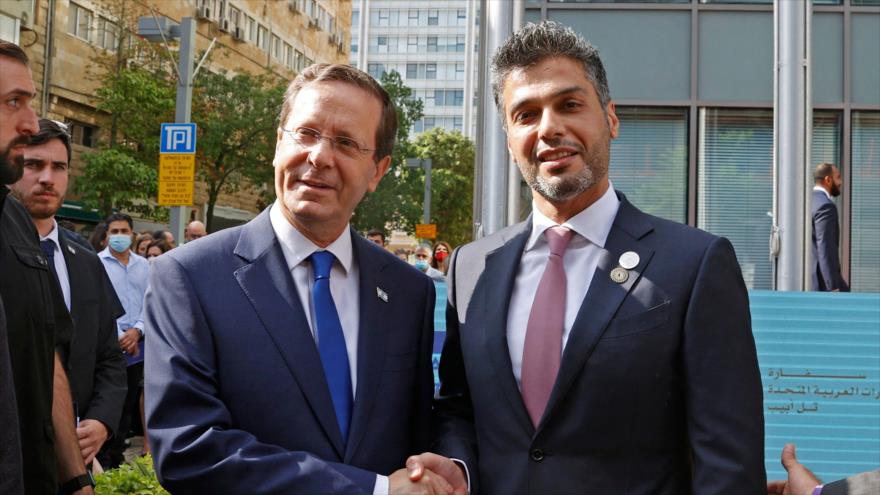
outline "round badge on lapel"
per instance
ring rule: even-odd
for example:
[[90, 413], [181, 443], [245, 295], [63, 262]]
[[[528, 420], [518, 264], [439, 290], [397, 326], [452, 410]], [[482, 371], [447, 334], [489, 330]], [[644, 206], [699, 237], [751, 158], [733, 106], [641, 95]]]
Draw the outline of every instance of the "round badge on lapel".
[[619, 261], [619, 265], [626, 270], [630, 270], [639, 265], [640, 259], [639, 255], [633, 251], [627, 251], [620, 256]]
[[610, 278], [616, 283], [621, 284], [625, 283], [628, 279], [630, 273], [625, 269], [621, 267], [617, 267], [612, 270], [610, 274]]

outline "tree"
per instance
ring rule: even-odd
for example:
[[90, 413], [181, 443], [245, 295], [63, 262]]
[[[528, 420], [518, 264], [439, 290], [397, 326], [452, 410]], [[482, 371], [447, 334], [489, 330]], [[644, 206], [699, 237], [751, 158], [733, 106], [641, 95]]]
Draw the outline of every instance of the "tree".
[[[155, 168], [148, 167], [130, 155], [118, 149], [107, 149], [92, 153], [84, 154], [84, 159], [86, 166], [82, 175], [77, 178], [76, 184], [82, 200], [88, 207], [98, 209], [104, 218], [117, 209], [125, 210], [147, 216], [155, 215], [154, 209], [144, 201], [144, 191], [155, 191], [157, 176]], [[124, 180], [125, 185], [120, 187]]]
[[387, 228], [412, 231], [420, 219], [422, 210], [421, 201], [422, 182], [417, 170], [409, 169], [404, 166], [406, 158], [415, 156], [412, 146], [408, 139], [410, 127], [422, 117], [423, 102], [413, 97], [411, 89], [404, 85], [400, 74], [395, 71], [382, 74], [381, 83], [389, 95], [397, 110], [398, 124], [397, 138], [392, 156], [391, 166], [374, 193], [367, 195], [355, 211], [352, 220], [352, 224], [356, 230], [364, 231], [374, 228]]
[[[418, 136], [413, 144], [414, 156], [432, 160], [432, 187], [431, 222], [437, 224], [438, 240], [444, 240], [455, 246], [471, 241], [473, 237], [472, 219], [475, 147], [473, 143], [458, 131], [447, 131], [441, 128], [434, 128]], [[419, 168], [417, 174], [424, 180], [424, 170]]]
[[198, 123], [197, 178], [206, 183], [208, 195], [206, 206], [207, 230], [212, 231], [213, 211], [220, 193], [234, 193], [253, 184], [265, 183], [267, 170], [271, 177], [277, 126], [278, 109], [286, 87], [280, 79], [266, 74], [256, 76], [241, 74], [229, 77], [226, 73], [207, 73], [199, 75], [194, 88], [193, 121]]

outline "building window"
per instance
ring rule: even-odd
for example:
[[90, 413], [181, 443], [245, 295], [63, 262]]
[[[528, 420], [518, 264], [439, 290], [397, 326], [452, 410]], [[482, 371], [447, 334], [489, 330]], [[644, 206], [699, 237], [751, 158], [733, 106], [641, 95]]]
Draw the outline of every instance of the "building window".
[[229, 18], [230, 24], [233, 30], [237, 27], [240, 27], [241, 11], [237, 8], [230, 6], [229, 11]]
[[385, 68], [384, 64], [370, 63], [368, 66], [368, 74], [378, 81], [385, 72]]
[[439, 25], [439, 12], [436, 10], [429, 10], [428, 13], [428, 18], [427, 18], [429, 27], [430, 26], [435, 26]]
[[437, 63], [429, 63], [425, 65], [425, 79], [437, 79]]
[[437, 52], [438, 50], [438, 37], [436, 36], [428, 36], [427, 39], [427, 51], [430, 52]]
[[406, 63], [406, 79], [418, 79], [418, 64], [414, 63]]
[[408, 12], [408, 20], [407, 24], [410, 26], [414, 26], [418, 25], [419, 17], [419, 11], [416, 9], [410, 9]]
[[670, 108], [628, 108], [618, 107], [616, 113], [620, 121], [620, 136], [611, 143], [611, 161], [609, 169], [610, 177], [615, 188], [623, 192], [634, 205], [651, 214], [682, 223], [687, 222], [688, 138], [688, 113], [686, 109]]
[[296, 72], [301, 72], [305, 67], [305, 58], [303, 53], [298, 50], [295, 50], [294, 55], [294, 63]]
[[407, 52], [410, 53], [416, 53], [418, 50], [418, 37], [416, 36], [408, 36], [407, 39]]
[[698, 162], [697, 217], [698, 227], [720, 236], [726, 237], [732, 242], [742, 269], [744, 279], [748, 289], [773, 289], [772, 267], [769, 258], [768, 243], [771, 231], [771, 220], [767, 213], [772, 210], [773, 184], [772, 162], [773, 158], [773, 119], [771, 110], [727, 109], [701, 109]]
[[96, 140], [97, 128], [93, 126], [79, 122], [67, 120], [67, 123], [71, 138], [71, 143], [88, 147], [94, 147], [96, 144]]
[[94, 14], [89, 10], [75, 3], [71, 2], [68, 18], [68, 32], [81, 39], [86, 41], [90, 41], [90, 32], [92, 20]]
[[458, 9], [456, 13], [456, 19], [457, 25], [465, 25], [466, 23], [466, 10], [464, 9]]
[[428, 131], [436, 126], [436, 118], [432, 116], [433, 117], [426, 117], [428, 116], [424, 117], [424, 131]]
[[378, 19], [378, 25], [381, 26], [388, 26], [390, 21], [389, 12], [388, 10], [382, 9], [383, 10], [379, 10]]
[[291, 45], [285, 42], [284, 45], [284, 64], [288, 67], [292, 69], [294, 68], [293, 49]]
[[279, 36], [272, 34], [272, 53], [274, 58], [278, 60], [282, 60], [282, 44], [281, 40]]
[[853, 291], [864, 292], [880, 292], [880, 250], [877, 245], [880, 238], [880, 111], [853, 111], [851, 121], [851, 189], [851, 241], [850, 286]]
[[118, 28], [115, 23], [103, 17], [99, 17], [98, 23], [97, 40], [97, 44], [108, 51], [115, 52], [117, 48], [117, 44]]
[[248, 41], [252, 43], [256, 43], [256, 30], [257, 24], [253, 17], [247, 16], [245, 21], [246, 25], [245, 33]]
[[455, 80], [464, 80], [464, 63], [458, 62], [455, 65]]

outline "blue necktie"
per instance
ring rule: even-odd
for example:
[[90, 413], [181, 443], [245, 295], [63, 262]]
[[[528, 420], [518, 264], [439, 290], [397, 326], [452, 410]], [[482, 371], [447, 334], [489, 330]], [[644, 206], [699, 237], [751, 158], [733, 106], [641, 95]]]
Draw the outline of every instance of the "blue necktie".
[[55, 248], [55, 242], [50, 239], [40, 240], [40, 246], [42, 250], [47, 258], [48, 263], [50, 271], [57, 282], [58, 279], [57, 272], [56, 272], [54, 260]]
[[315, 328], [317, 333], [318, 347], [324, 371], [329, 387], [337, 419], [344, 444], [347, 440], [353, 403], [350, 367], [343, 332], [335, 304], [330, 289], [330, 274], [335, 256], [327, 251], [316, 251], [310, 257], [315, 278], [312, 293], [315, 312]]

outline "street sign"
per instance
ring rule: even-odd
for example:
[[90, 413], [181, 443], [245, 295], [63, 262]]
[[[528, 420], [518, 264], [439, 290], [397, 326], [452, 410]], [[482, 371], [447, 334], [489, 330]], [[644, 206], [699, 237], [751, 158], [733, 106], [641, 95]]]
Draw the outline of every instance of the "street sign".
[[158, 203], [162, 206], [191, 206], [194, 200], [193, 195], [195, 172], [195, 154], [160, 154], [159, 167], [159, 186]]
[[426, 239], [435, 239], [437, 236], [437, 224], [416, 224], [416, 237]]
[[192, 123], [163, 123], [161, 126], [160, 149], [160, 154], [171, 153], [194, 154], [196, 150], [196, 124]]

